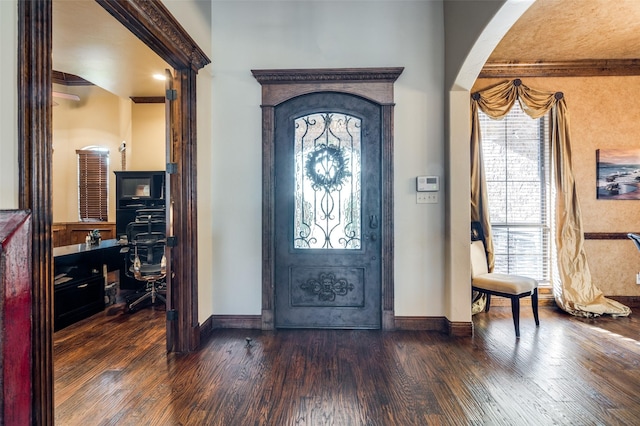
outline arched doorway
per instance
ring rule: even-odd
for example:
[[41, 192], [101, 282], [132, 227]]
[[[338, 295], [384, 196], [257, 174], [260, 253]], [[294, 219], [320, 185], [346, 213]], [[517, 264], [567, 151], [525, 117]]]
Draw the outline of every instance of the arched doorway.
[[[51, 227], [52, 216], [51, 193], [51, 93], [52, 5], [49, 0], [18, 1], [18, 99], [19, 121], [18, 126], [19, 160], [19, 208], [31, 210], [32, 216], [32, 258], [33, 262], [32, 293], [33, 306], [32, 357], [32, 424], [53, 425], [52, 328], [53, 285]], [[170, 132], [171, 192], [174, 196], [173, 228], [177, 243], [172, 252], [174, 277], [176, 289], [172, 297], [172, 305], [176, 313], [168, 318], [168, 328], [173, 334], [171, 351], [186, 352], [196, 349], [199, 343], [199, 328], [197, 312], [197, 295], [196, 164], [196, 75], [198, 70], [210, 62], [208, 58], [161, 3], [138, 0], [115, 2], [97, 0], [103, 7], [175, 69], [174, 87], [179, 95], [171, 106], [172, 128]]]

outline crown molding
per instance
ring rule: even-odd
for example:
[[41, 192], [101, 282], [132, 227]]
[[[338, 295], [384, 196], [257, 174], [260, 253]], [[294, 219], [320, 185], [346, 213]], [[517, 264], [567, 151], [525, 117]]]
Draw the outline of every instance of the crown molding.
[[52, 82], [58, 84], [69, 86], [92, 86], [92, 83], [76, 75], [65, 73], [60, 71], [52, 70]]
[[210, 63], [210, 60], [191, 37], [171, 14], [161, 1], [139, 0], [96, 0], [102, 7], [173, 67], [177, 69], [191, 68], [196, 71]]
[[478, 78], [511, 78], [534, 77], [581, 77], [604, 76], [627, 76], [640, 75], [640, 59], [587, 59], [585, 60], [563, 61], [535, 62], [533, 63], [513, 62], [487, 62], [479, 74]]
[[280, 84], [303, 83], [310, 83], [333, 82], [337, 81], [344, 82], [369, 82], [373, 81], [382, 82], [395, 82], [404, 69], [403, 67], [394, 67], [392, 68], [352, 68], [330, 69], [288, 69], [266, 70], [253, 70], [251, 71], [256, 80], [261, 84]]
[[135, 103], [157, 104], [164, 104], [165, 102], [165, 97], [161, 96], [149, 97], [139, 97], [133, 96], [129, 98]]

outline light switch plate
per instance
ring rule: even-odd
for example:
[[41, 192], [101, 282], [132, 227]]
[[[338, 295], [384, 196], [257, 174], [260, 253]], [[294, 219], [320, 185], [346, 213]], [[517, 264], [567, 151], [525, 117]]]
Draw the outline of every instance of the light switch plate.
[[439, 202], [438, 192], [419, 192], [417, 193], [416, 194], [416, 203], [419, 204], [434, 204]]

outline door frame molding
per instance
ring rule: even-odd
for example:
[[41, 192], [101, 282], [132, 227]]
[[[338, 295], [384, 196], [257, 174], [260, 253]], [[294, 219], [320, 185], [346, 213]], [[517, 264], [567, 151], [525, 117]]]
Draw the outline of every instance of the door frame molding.
[[[54, 425], [53, 383], [53, 275], [52, 224], [52, 179], [51, 175], [52, 147], [52, 4], [51, 0], [18, 1], [18, 120], [19, 208], [31, 210], [32, 217], [32, 361], [32, 424]], [[174, 232], [179, 244], [172, 250], [176, 288], [172, 305], [178, 311], [175, 325], [174, 352], [186, 352], [194, 350], [199, 346], [199, 331], [197, 302], [196, 151], [196, 72], [211, 61], [160, 1], [132, 0], [106, 1], [96, 1], [174, 68], [180, 91], [178, 105], [175, 109], [171, 147], [178, 170], [171, 181], [171, 192], [175, 207], [173, 212]]]
[[275, 107], [288, 100], [304, 94], [327, 92], [338, 92], [358, 95], [381, 106], [381, 133], [382, 211], [381, 230], [382, 330], [391, 330], [395, 329], [394, 318], [394, 269], [393, 212], [393, 142], [394, 128], [393, 116], [394, 108], [393, 89], [394, 83], [403, 71], [403, 67], [387, 68], [298, 69], [260, 70], [252, 70], [253, 77], [262, 85], [262, 198], [263, 202], [262, 219], [262, 330], [274, 330], [275, 284], [275, 175]]

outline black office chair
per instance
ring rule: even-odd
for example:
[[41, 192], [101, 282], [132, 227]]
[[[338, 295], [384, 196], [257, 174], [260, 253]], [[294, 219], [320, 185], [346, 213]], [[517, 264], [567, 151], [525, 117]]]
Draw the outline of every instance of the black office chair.
[[145, 208], [136, 210], [136, 214], [135, 221], [146, 221], [150, 219], [156, 221], [164, 221], [166, 213], [164, 208]]
[[147, 220], [139, 220], [128, 224], [127, 229], [128, 246], [125, 252], [125, 266], [127, 275], [145, 283], [142, 296], [138, 291], [131, 299], [127, 298], [126, 310], [133, 311], [143, 302], [151, 298], [151, 304], [155, 304], [158, 300], [166, 305], [166, 284], [164, 279], [166, 275], [166, 259], [165, 255], [166, 243], [166, 228], [164, 220], [155, 220], [148, 216]]

